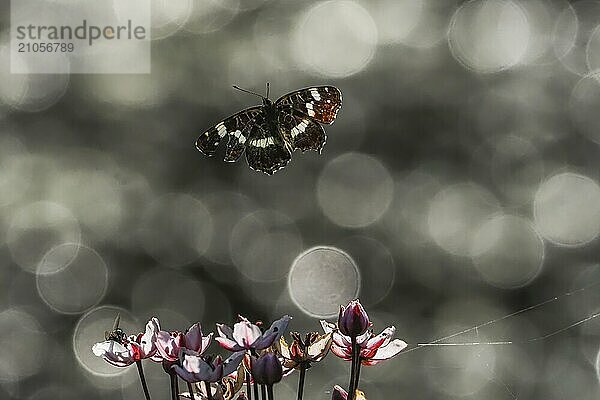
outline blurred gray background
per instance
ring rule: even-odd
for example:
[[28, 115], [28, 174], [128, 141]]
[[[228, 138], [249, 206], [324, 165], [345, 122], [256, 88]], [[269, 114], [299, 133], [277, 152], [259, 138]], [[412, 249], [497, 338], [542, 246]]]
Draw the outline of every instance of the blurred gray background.
[[[457, 336], [446, 342], [514, 340], [517, 344], [501, 346], [426, 347], [362, 371], [362, 388], [370, 399], [597, 399], [600, 322], [594, 319], [551, 337], [526, 344], [518, 343], [553, 333], [599, 311], [598, 235], [600, 231], [599, 143], [600, 136], [600, 10], [600, 1], [524, 0], [369, 0], [359, 1], [225, 0], [154, 0], [151, 75], [10, 75], [8, 55], [9, 1], [1, 2], [0, 46], [0, 399], [143, 399], [135, 368], [117, 369], [94, 357], [89, 346], [102, 338], [119, 311], [126, 331], [140, 329], [149, 316], [159, 316], [164, 329], [183, 329], [198, 320], [211, 332], [216, 321], [232, 323], [238, 314], [267, 322], [287, 312], [294, 316], [291, 330], [319, 330], [318, 319], [334, 317], [338, 306], [359, 294], [378, 330], [392, 324], [411, 348], [581, 288], [589, 287], [544, 306]], [[341, 89], [345, 100], [322, 154], [297, 152], [288, 166], [271, 177], [250, 170], [243, 159], [233, 165], [201, 155], [193, 146], [198, 135], [223, 118], [259, 100], [230, 88], [233, 83], [261, 93], [269, 80], [274, 97], [302, 87], [330, 83]], [[346, 385], [348, 365], [332, 356], [309, 372], [305, 399], [329, 399], [332, 384]], [[168, 380], [159, 366], [147, 364], [147, 375], [154, 399], [168, 398]], [[277, 386], [278, 399], [294, 399], [297, 376]]]

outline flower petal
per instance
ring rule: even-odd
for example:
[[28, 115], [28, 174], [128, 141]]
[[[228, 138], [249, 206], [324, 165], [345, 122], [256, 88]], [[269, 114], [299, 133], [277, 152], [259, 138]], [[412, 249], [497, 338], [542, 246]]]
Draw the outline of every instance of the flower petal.
[[337, 385], [336, 384], [333, 388], [332, 395], [332, 400], [347, 400], [348, 394], [344, 389]]
[[391, 341], [385, 346], [381, 346], [372, 357], [370, 357], [371, 360], [378, 361], [390, 359], [398, 354], [407, 347], [407, 343], [399, 339], [395, 339]]
[[252, 347], [257, 350], [261, 350], [271, 346], [275, 340], [279, 338], [285, 331], [292, 317], [286, 315], [274, 322], [273, 322], [270, 328], [254, 341], [250, 343]]
[[285, 336], [281, 336], [278, 341], [275, 342], [275, 346], [277, 350], [277, 351], [284, 359], [289, 360], [291, 359], [291, 355], [289, 350], [289, 346], [286, 341], [284, 337]]
[[159, 323], [157, 318], [154, 317], [148, 321], [144, 334], [138, 337], [136, 341], [139, 345], [141, 353], [141, 358], [145, 359], [150, 357], [154, 355], [157, 351], [156, 346], [156, 335], [160, 328]]
[[[220, 368], [216, 368], [209, 364], [197, 353], [188, 349], [182, 348], [179, 358], [181, 365], [175, 365], [172, 367], [179, 376], [186, 381], [192, 383], [203, 381], [212, 381], [219, 380], [222, 376], [222, 365], [218, 366]], [[218, 375], [216, 378], [214, 374]]]
[[209, 347], [213, 337], [213, 333], [212, 332], [208, 335], [203, 337], [202, 340], [202, 347], [200, 351], [198, 351], [202, 354], [206, 351], [208, 347]]
[[332, 342], [332, 334], [328, 332], [328, 334], [320, 336], [308, 347], [308, 357], [313, 361], [320, 361], [328, 352], [331, 346]]
[[195, 323], [186, 331], [185, 336], [185, 346], [186, 348], [200, 353], [203, 347], [202, 344], [202, 332], [201, 327], [199, 323]]
[[320, 320], [321, 325], [325, 333], [329, 333], [334, 332], [337, 330], [337, 326], [333, 323], [323, 320]]
[[351, 350], [345, 347], [341, 347], [335, 344], [331, 344], [331, 351], [337, 356], [349, 362], [352, 358]]
[[244, 349], [242, 346], [238, 345], [238, 343], [232, 340], [222, 337], [218, 337], [214, 339], [219, 345], [227, 350], [232, 351], [239, 351]]
[[351, 347], [351, 339], [348, 337], [339, 333], [340, 332], [334, 332], [332, 336], [333, 342], [339, 346], [344, 347]]
[[179, 340], [170, 333], [165, 331], [159, 331], [156, 335], [156, 346], [158, 351], [164, 360], [171, 361], [176, 361], [178, 358], [180, 346], [179, 344]]
[[93, 345], [92, 350], [95, 355], [101, 357], [110, 364], [117, 367], [125, 367], [131, 365], [135, 361], [129, 349], [116, 341], [108, 340], [109, 341], [100, 342]]
[[372, 331], [368, 330], [363, 334], [357, 337], [356, 339], [356, 343], [360, 346], [364, 346], [366, 342], [374, 336]]
[[229, 326], [222, 324], [218, 324], [217, 322], [216, 326], [217, 328], [217, 332], [220, 337], [223, 337], [228, 339], [233, 340], [233, 331]]
[[245, 351], [238, 351], [229, 356], [223, 363], [223, 370], [222, 375], [229, 375], [236, 371], [245, 354]]
[[186, 369], [176, 364], [172, 366], [172, 368], [179, 377], [185, 381], [191, 383], [195, 383], [200, 381], [200, 379], [198, 379], [197, 374], [193, 373], [190, 372]]
[[380, 347], [385, 346], [389, 343], [395, 332], [395, 326], [390, 326], [383, 330], [379, 335], [373, 336], [367, 340], [363, 347], [370, 351], [375, 351]]
[[241, 346], [245, 348], [249, 348], [261, 335], [260, 328], [256, 325], [251, 323], [246, 319], [242, 319], [239, 323], [234, 324], [233, 335], [233, 339]]

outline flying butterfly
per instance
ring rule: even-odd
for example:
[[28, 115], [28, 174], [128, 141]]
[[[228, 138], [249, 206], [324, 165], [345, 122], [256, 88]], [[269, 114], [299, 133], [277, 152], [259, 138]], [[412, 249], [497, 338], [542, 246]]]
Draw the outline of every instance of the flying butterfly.
[[236, 162], [244, 152], [250, 168], [271, 175], [286, 166], [291, 159], [291, 153], [298, 149], [302, 151], [312, 150], [320, 153], [326, 142], [326, 134], [321, 124], [333, 124], [342, 103], [342, 96], [340, 90], [333, 86], [315, 86], [290, 92], [273, 102], [269, 99], [269, 84], [267, 83], [266, 97], [234, 85], [235, 89], [261, 97], [262, 105], [247, 108], [220, 122], [203, 133], [196, 141], [196, 146], [199, 151], [208, 156], [214, 155], [219, 144], [227, 137], [227, 141], [224, 162]]

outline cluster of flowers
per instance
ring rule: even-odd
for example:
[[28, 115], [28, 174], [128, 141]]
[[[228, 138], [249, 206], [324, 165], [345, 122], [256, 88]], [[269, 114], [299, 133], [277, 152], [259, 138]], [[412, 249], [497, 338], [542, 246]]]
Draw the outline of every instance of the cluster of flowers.
[[[146, 382], [141, 361], [147, 359], [162, 364], [164, 370], [170, 377], [172, 400], [183, 398], [207, 400], [228, 400], [237, 399], [274, 400], [273, 386], [294, 371], [299, 371], [298, 400], [302, 399], [306, 370], [324, 358], [330, 351], [341, 359], [351, 362], [349, 387], [347, 391], [336, 385], [333, 389], [332, 400], [350, 400], [365, 399], [363, 392], [358, 390], [361, 366], [373, 365], [398, 355], [407, 345], [403, 340], [393, 338], [395, 328], [390, 326], [377, 335], [373, 333], [368, 315], [358, 300], [354, 300], [345, 306], [341, 306], [337, 323], [321, 321], [324, 333], [310, 332], [303, 336], [296, 332], [291, 333], [291, 343], [287, 343], [283, 335], [292, 317], [284, 316], [264, 331], [256, 324], [241, 316], [232, 328], [223, 324], [216, 325], [218, 335], [214, 340], [222, 347], [231, 353], [227, 359], [205, 354], [213, 338], [212, 332], [205, 337], [198, 322], [183, 332], [161, 330], [158, 318], [153, 318], [147, 323], [145, 332], [128, 336], [118, 327], [119, 321], [118, 316], [112, 331], [106, 333], [105, 341], [97, 343], [92, 347], [93, 353], [116, 367], [126, 367], [136, 363], [146, 399], [150, 400], [150, 395]], [[188, 392], [179, 392], [179, 378], [186, 382]]]

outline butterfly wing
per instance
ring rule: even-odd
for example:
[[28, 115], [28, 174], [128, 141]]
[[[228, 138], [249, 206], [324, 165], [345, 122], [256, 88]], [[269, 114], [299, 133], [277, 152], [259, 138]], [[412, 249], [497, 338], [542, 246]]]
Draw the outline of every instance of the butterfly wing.
[[246, 157], [248, 164], [252, 169], [263, 172], [270, 175], [282, 168], [291, 160], [291, 153], [277, 130], [275, 121], [269, 121], [265, 115], [261, 114], [255, 120], [251, 128], [249, 137], [246, 143]]
[[320, 123], [329, 124], [333, 123], [342, 104], [342, 95], [339, 89], [333, 86], [317, 86], [303, 89], [289, 93], [279, 98], [275, 104], [278, 106], [289, 106], [296, 110]]
[[231, 162], [236, 161], [240, 157], [244, 150], [246, 142], [255, 119], [263, 113], [263, 106], [255, 106], [241, 111], [218, 123], [201, 134], [196, 143], [196, 147], [199, 151], [208, 156], [213, 156], [218, 146], [223, 139], [228, 135], [228, 140], [225, 158], [225, 161]]
[[303, 151], [309, 150], [313, 150], [320, 153], [326, 141], [326, 135], [322, 126], [311, 118], [297, 110], [289, 106], [278, 106], [277, 119], [277, 124], [282, 136], [292, 149], [299, 149]]

